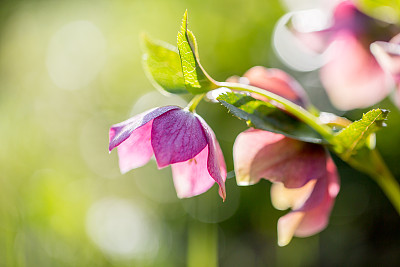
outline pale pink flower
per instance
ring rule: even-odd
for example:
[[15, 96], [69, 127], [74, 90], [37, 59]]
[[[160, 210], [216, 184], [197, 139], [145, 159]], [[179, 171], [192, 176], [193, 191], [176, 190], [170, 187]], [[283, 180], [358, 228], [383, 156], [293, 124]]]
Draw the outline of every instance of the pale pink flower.
[[326, 39], [329, 45], [329, 61], [320, 71], [321, 80], [333, 104], [339, 109], [346, 110], [368, 107], [380, 101], [387, 96], [392, 88], [392, 83], [389, 77], [381, 68], [371, 53], [369, 47], [372, 42], [378, 40], [383, 40], [389, 36], [390, 31], [389, 27], [381, 27], [382, 23], [366, 15], [360, 11], [349, 1], [344, 1], [337, 6], [334, 13], [332, 27], [321, 33], [321, 37]]
[[236, 177], [238, 185], [250, 185], [256, 183], [262, 178], [269, 180], [273, 183], [271, 190], [271, 197], [273, 205], [278, 209], [292, 208], [292, 211], [280, 218], [278, 222], [278, 245], [283, 246], [288, 244], [293, 236], [303, 237], [315, 234], [324, 229], [328, 225], [329, 216], [339, 189], [338, 174], [335, 166], [328, 153], [323, 146], [304, 142], [288, 138], [282, 135], [255, 129], [250, 129], [239, 134], [235, 141], [233, 152]]
[[364, 108], [377, 103], [387, 96], [391, 91], [393, 84], [391, 77], [384, 72], [370, 51], [370, 44], [376, 41], [388, 41], [393, 34], [399, 30], [395, 25], [388, 24], [370, 17], [363, 13], [350, 1], [345, 0], [339, 3], [335, 8], [332, 15], [330, 26], [318, 31], [302, 31], [293, 26], [292, 31], [294, 35], [298, 37], [295, 41], [300, 41], [298, 48], [300, 52], [301, 44], [313, 52], [321, 55], [321, 60], [320, 79], [333, 105], [339, 109], [344, 110], [349, 110], [357, 108]]
[[147, 111], [111, 127], [109, 133], [109, 152], [117, 146], [119, 158], [119, 165], [122, 173], [146, 164], [154, 154], [158, 167], [161, 168], [171, 165], [174, 183], [178, 196], [182, 198], [195, 196], [205, 192], [212, 187], [215, 182], [219, 185], [220, 196], [225, 200], [226, 194], [225, 190], [226, 168], [224, 158], [216, 137], [212, 130], [202, 118], [198, 115], [175, 106], [164, 106]]
[[[271, 197], [273, 205], [279, 209], [291, 209], [293, 210], [278, 220], [278, 244], [282, 246], [287, 245], [294, 236], [304, 237], [318, 233], [326, 227], [333, 204], [339, 189], [338, 175], [334, 164], [329, 154], [323, 146], [304, 142], [289, 138], [283, 135], [255, 129], [249, 129], [238, 135], [234, 144], [233, 151], [236, 179], [238, 185], [253, 185], [263, 178], [273, 182], [271, 189]], [[250, 84], [275, 93], [305, 107], [309, 104], [305, 91], [293, 78], [281, 71], [271, 70], [260, 67], [254, 67], [244, 75]]]

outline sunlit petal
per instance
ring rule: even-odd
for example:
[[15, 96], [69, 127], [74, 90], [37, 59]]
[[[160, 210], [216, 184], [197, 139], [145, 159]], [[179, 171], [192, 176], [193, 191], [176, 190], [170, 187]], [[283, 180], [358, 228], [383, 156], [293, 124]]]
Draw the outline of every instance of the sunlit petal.
[[321, 177], [325, 171], [324, 169], [326, 157], [323, 147], [303, 142], [288, 138], [282, 135], [260, 130], [250, 129], [238, 135], [235, 142], [233, 150], [236, 176], [238, 185], [250, 185], [256, 183], [262, 178], [275, 182], [283, 182], [287, 188], [297, 188], [305, 185], [308, 181]]
[[151, 146], [150, 137], [151, 135], [152, 121], [151, 121], [139, 128], [134, 131], [134, 134], [132, 134], [123, 142], [117, 147], [119, 160], [119, 166], [122, 173], [125, 173], [132, 169], [140, 167], [144, 165], [149, 161], [153, 154], [153, 150]]
[[207, 123], [199, 116], [197, 116], [203, 127], [205, 135], [206, 136], [209, 149], [208, 151], [207, 168], [210, 175], [215, 181], [219, 186], [219, 193], [223, 200], [225, 200], [226, 196], [225, 182], [227, 173], [226, 170], [226, 166], [222, 151], [214, 133]]
[[133, 131], [149, 122], [155, 118], [163, 114], [168, 111], [175, 109], [180, 109], [176, 106], [164, 106], [166, 107], [161, 107], [150, 110], [137, 115], [123, 122], [114, 125], [110, 128], [109, 135], [109, 151], [110, 151], [119, 145], [124, 141], [131, 135]]
[[322, 81], [333, 104], [340, 109], [345, 110], [370, 106], [383, 99], [389, 93], [392, 82], [390, 78], [381, 68], [373, 56], [364, 47], [351, 32], [342, 31], [336, 37], [330, 48], [330, 56], [331, 60], [322, 68], [320, 73]]
[[210, 189], [214, 185], [215, 181], [210, 175], [207, 169], [208, 149], [207, 145], [197, 156], [184, 162], [176, 163], [171, 165], [173, 176], [175, 188], [177, 192], [178, 197], [183, 198], [195, 196], [203, 193]]
[[160, 168], [164, 167], [170, 164], [186, 161], [193, 158], [203, 150], [207, 146], [207, 141], [201, 124], [196, 116], [194, 116], [191, 112], [179, 109], [172, 110], [154, 119], [151, 137], [151, 142], [157, 163]]

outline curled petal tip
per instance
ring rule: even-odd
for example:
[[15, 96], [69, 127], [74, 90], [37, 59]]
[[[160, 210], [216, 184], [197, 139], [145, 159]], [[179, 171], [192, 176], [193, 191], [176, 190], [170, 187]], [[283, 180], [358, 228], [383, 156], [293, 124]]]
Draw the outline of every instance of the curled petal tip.
[[281, 247], [288, 245], [292, 239], [294, 235], [296, 230], [304, 216], [304, 212], [292, 212], [282, 217], [278, 220], [277, 231], [278, 229], [278, 245]]
[[224, 184], [221, 188], [220, 186], [219, 192], [219, 196], [220, 195], [224, 203], [226, 199], [226, 192]]

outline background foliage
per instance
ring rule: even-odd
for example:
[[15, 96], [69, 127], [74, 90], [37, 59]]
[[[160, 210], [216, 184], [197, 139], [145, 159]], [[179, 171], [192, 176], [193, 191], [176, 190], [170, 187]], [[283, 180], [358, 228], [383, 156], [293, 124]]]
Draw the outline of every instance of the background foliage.
[[[400, 263], [400, 219], [388, 201], [371, 179], [353, 170], [336, 158], [342, 185], [328, 228], [319, 235], [304, 239], [295, 238], [288, 247], [279, 248], [276, 243], [276, 221], [284, 212], [274, 210], [269, 199], [269, 183], [265, 181], [251, 187], [237, 187], [233, 178], [227, 181], [227, 201], [223, 205], [218, 196], [216, 187], [204, 195], [190, 199], [180, 200], [176, 197], [169, 168], [158, 171], [154, 162], [124, 175], [119, 173], [116, 153], [107, 154], [109, 126], [156, 105], [177, 104], [184, 105], [185, 98], [167, 98], [156, 92], [142, 68], [142, 53], [139, 40], [140, 33], [146, 31], [153, 37], [174, 44], [184, 9], [190, 10], [190, 27], [196, 34], [203, 65], [216, 80], [224, 80], [231, 75], [240, 75], [254, 65], [285, 68], [274, 55], [270, 44], [274, 24], [285, 12], [279, 1], [210, 1], [151, 0], [147, 1], [0, 1], [0, 266], [185, 266], [193, 241], [187, 235], [196, 227], [206, 232], [218, 232], [219, 266], [281, 266], [394, 265]], [[232, 145], [237, 134], [246, 128], [244, 122], [234, 119], [220, 104], [202, 103], [197, 110], [214, 130], [223, 149], [228, 169], [232, 170]], [[400, 113], [388, 100], [375, 106], [390, 109], [387, 127], [377, 134], [378, 147], [396, 177], [400, 177]], [[305, 73], [292, 73], [308, 91], [313, 103], [322, 110], [333, 111], [320, 85], [315, 72]], [[344, 114], [351, 119], [360, 119], [363, 109]], [[207, 242], [207, 234], [196, 242]]]

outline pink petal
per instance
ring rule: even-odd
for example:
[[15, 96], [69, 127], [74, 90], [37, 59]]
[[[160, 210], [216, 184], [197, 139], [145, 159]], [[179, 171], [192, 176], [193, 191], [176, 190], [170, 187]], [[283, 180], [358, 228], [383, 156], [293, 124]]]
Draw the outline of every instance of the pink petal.
[[200, 153], [193, 158], [187, 161], [173, 164], [171, 166], [173, 175], [174, 183], [177, 194], [179, 198], [185, 198], [195, 196], [204, 193], [214, 185], [215, 181], [210, 175], [207, 169], [208, 149], [207, 145]]
[[160, 168], [167, 166], [167, 165], [186, 161], [193, 158], [198, 154], [206, 147], [207, 143], [206, 137], [204, 133], [203, 128], [197, 117], [193, 113], [180, 109], [176, 109], [165, 113], [162, 115], [154, 119], [151, 135], [151, 142], [157, 163]]
[[298, 188], [287, 188], [281, 183], [273, 183], [271, 187], [271, 193], [270, 191], [272, 205], [279, 210], [285, 210], [289, 208], [296, 209], [301, 208], [309, 198], [314, 189], [317, 180], [312, 180], [303, 186]]
[[277, 228], [278, 234], [278, 245], [281, 246], [285, 246], [290, 243], [291, 240], [296, 230], [304, 217], [304, 213], [302, 212], [291, 212], [286, 215], [281, 217], [278, 222]]
[[203, 127], [206, 138], [207, 139], [208, 147], [207, 169], [209, 174], [215, 181], [219, 186], [219, 193], [222, 199], [225, 201], [226, 195], [225, 185], [226, 175], [227, 175], [225, 162], [222, 151], [214, 133], [207, 123], [203, 120], [200, 116], [196, 115], [200, 122]]
[[299, 105], [305, 107], [309, 105], [309, 101], [305, 91], [297, 81], [289, 75], [282, 70], [270, 68], [270, 69], [259, 66], [256, 66], [247, 71], [244, 75], [249, 81], [250, 85], [258, 87], [264, 89], [273, 93], [281, 96]]
[[381, 66], [384, 70], [391, 74], [396, 85], [397, 89], [394, 95], [394, 101], [396, 105], [400, 108], [400, 34], [398, 34], [388, 42], [384, 42], [378, 41], [371, 44], [370, 48], [375, 57]]
[[167, 106], [163, 107], [155, 108], [137, 115], [123, 122], [114, 125], [110, 128], [109, 135], [109, 151], [110, 151], [119, 145], [124, 141], [131, 135], [133, 131], [149, 122], [155, 118], [161, 115], [170, 110], [179, 109], [179, 107], [175, 106]]
[[235, 170], [238, 185], [250, 185], [256, 183], [262, 178], [268, 179], [273, 182], [282, 182], [287, 188], [297, 188], [305, 185], [308, 181], [321, 177], [325, 172], [326, 153], [322, 146], [307, 143], [288, 138], [282, 135], [260, 130], [250, 129], [239, 134], [235, 141], [233, 151]]
[[[400, 82], [400, 43], [392, 43], [393, 38], [390, 42], [386, 42], [378, 41], [371, 44], [370, 49], [373, 54], [383, 69], [392, 75], [396, 82]], [[396, 35], [396, 39], [400, 37], [400, 35]]]
[[400, 85], [399, 83], [396, 92], [395, 90], [394, 98], [394, 102], [400, 110]]
[[375, 59], [367, 49], [360, 43], [355, 35], [349, 31], [341, 30], [335, 36], [335, 40], [330, 47], [331, 59], [320, 71], [321, 79], [333, 104], [338, 108], [344, 110], [367, 107], [376, 103], [383, 99], [389, 92], [392, 83], [387, 74], [385, 74]]
[[334, 203], [334, 201], [339, 191], [340, 186], [339, 186], [337, 170], [331, 158], [329, 158], [326, 165], [327, 171], [326, 175], [320, 178], [316, 184], [310, 196], [301, 207], [281, 217], [278, 221], [278, 243], [280, 246], [284, 246], [288, 244], [293, 236], [304, 237], [312, 235], [317, 233], [324, 229], [327, 225], [330, 213]]
[[294, 234], [300, 237], [309, 236], [319, 232], [327, 226], [329, 217], [331, 211], [336, 197], [339, 191], [340, 187], [337, 170], [333, 161], [330, 157], [327, 163], [327, 176], [325, 177], [327, 181], [324, 193], [325, 193], [325, 196], [317, 207], [311, 209], [307, 209], [310, 207], [303, 207], [305, 214], [304, 218]]
[[132, 169], [140, 167], [144, 165], [149, 161], [153, 154], [153, 150], [151, 146], [150, 137], [151, 135], [152, 121], [148, 122], [148, 123], [137, 129], [123, 142], [117, 147], [119, 159], [119, 166], [122, 173], [125, 173]]

